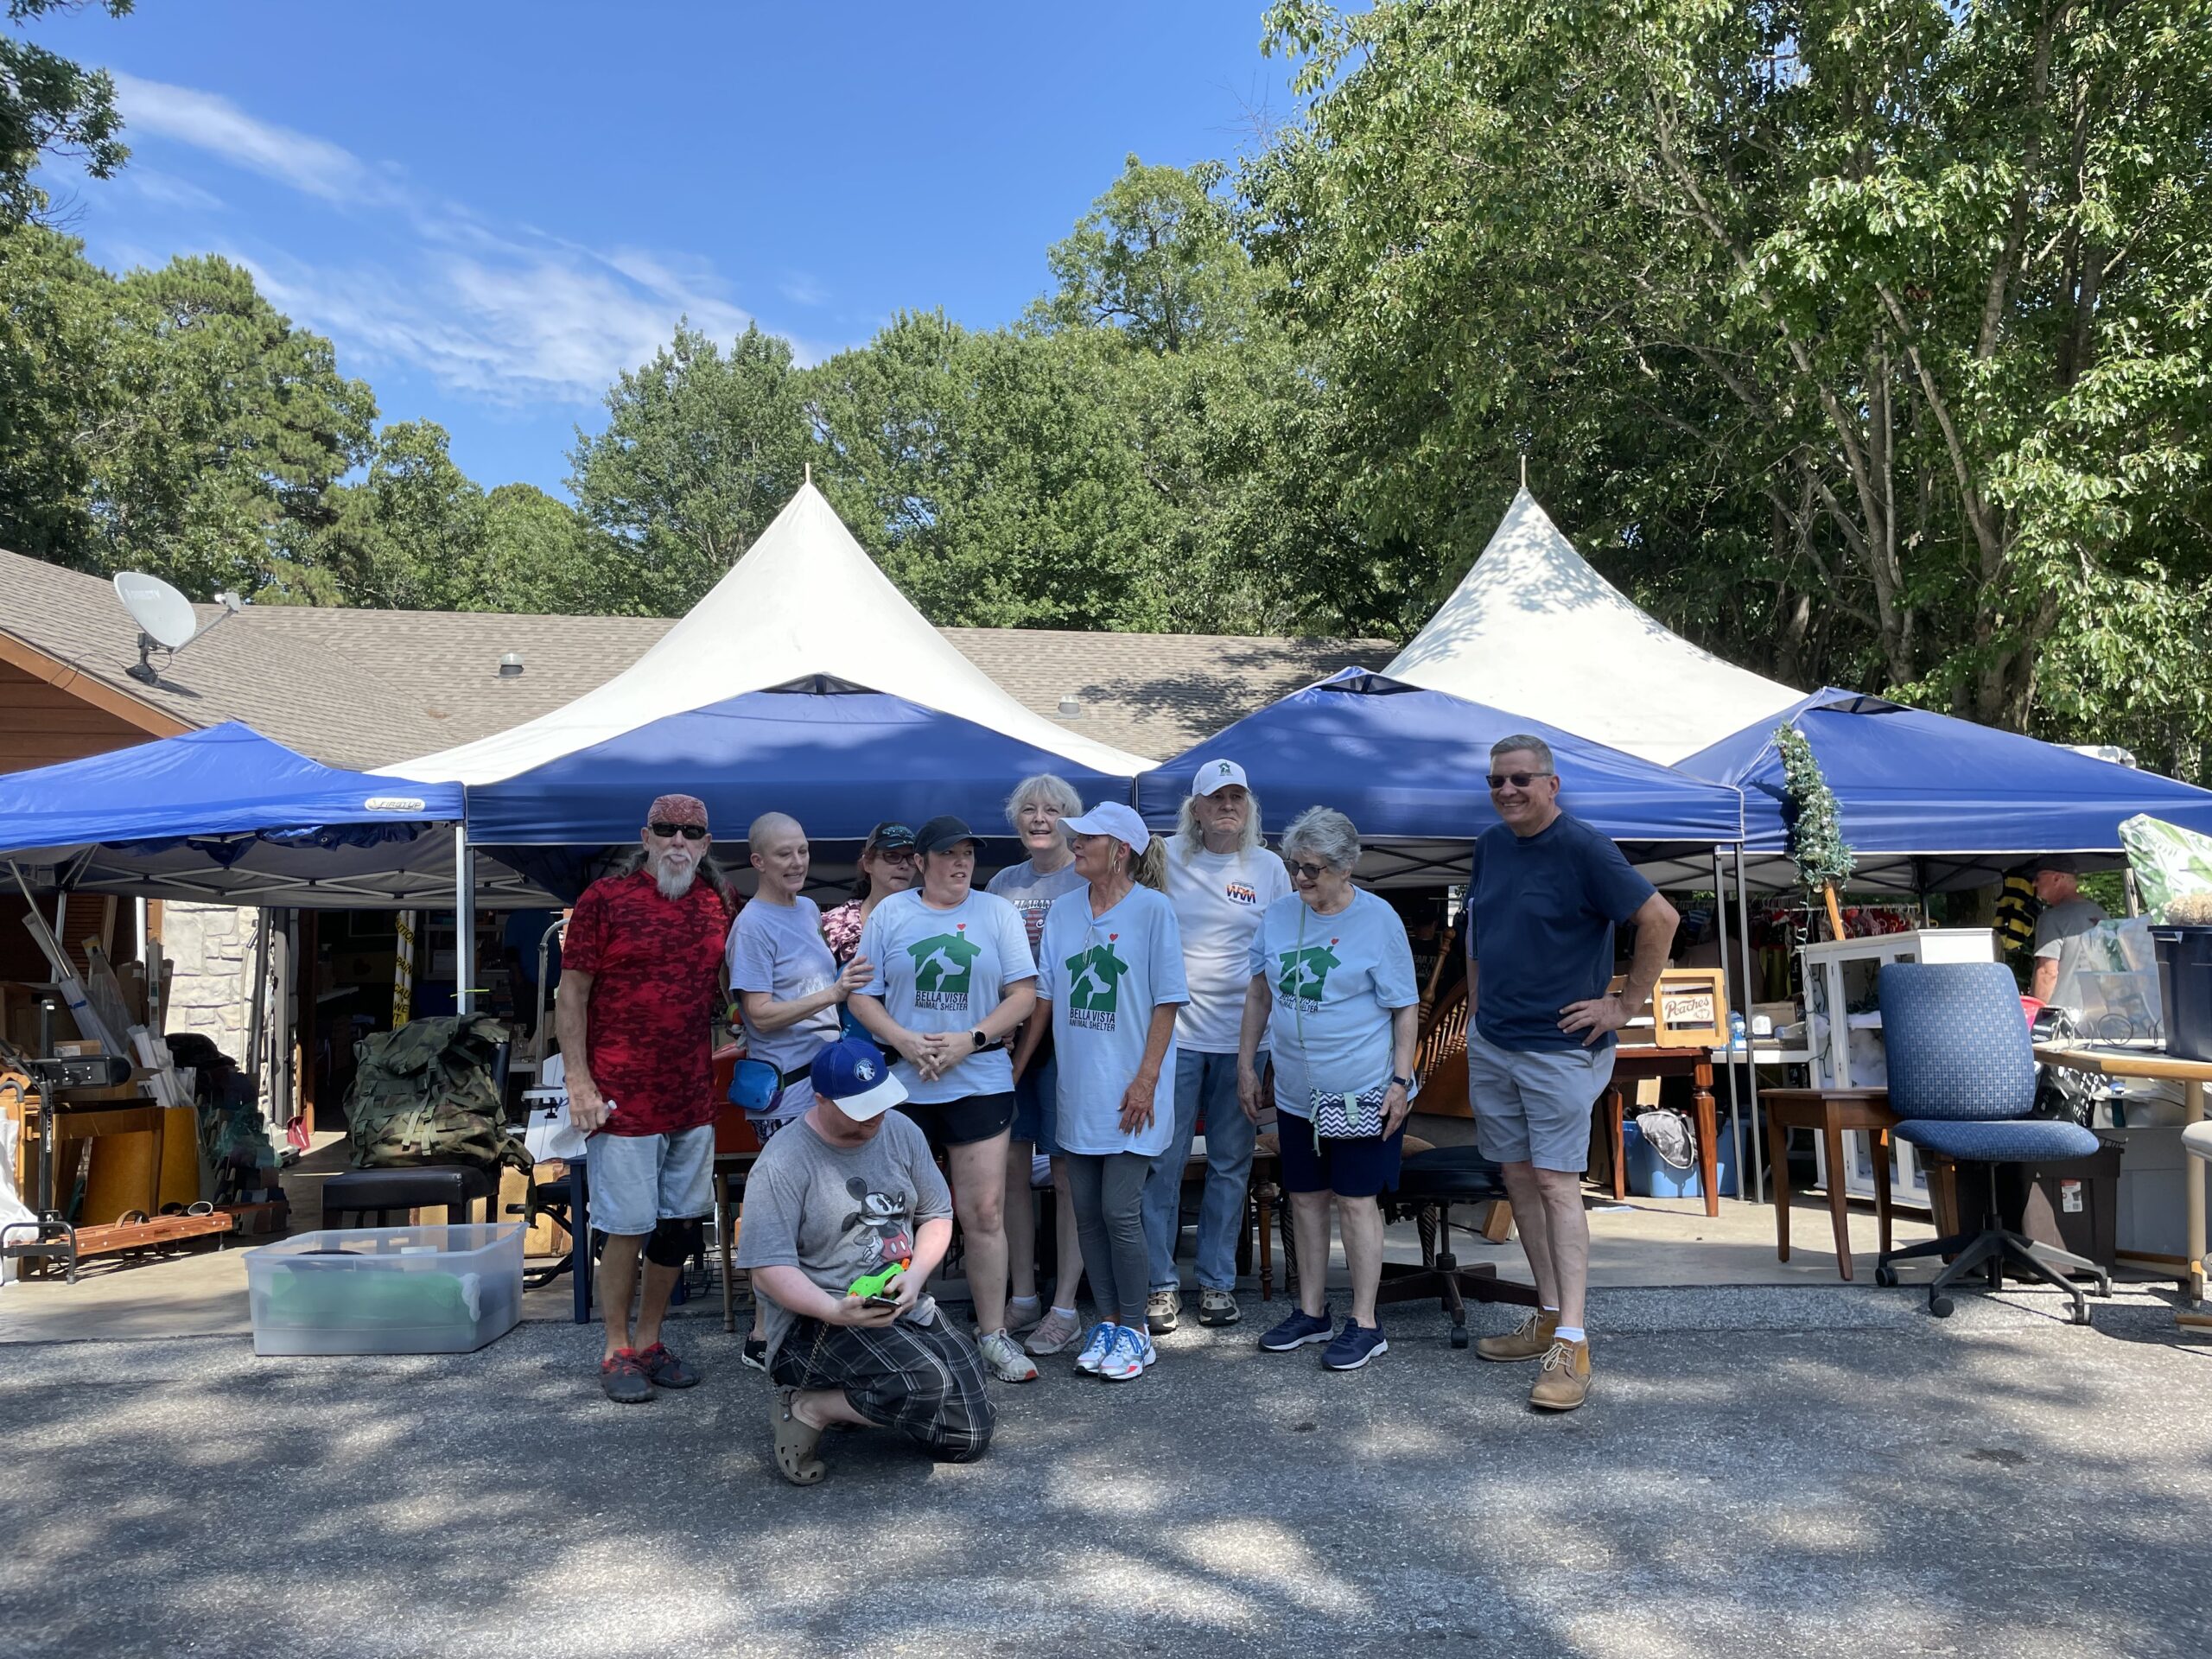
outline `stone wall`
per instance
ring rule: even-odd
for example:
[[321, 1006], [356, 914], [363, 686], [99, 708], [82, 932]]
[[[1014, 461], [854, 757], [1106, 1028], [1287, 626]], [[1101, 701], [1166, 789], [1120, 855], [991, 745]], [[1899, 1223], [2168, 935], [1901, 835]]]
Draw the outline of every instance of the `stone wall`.
[[242, 1066], [246, 1065], [257, 935], [262, 911], [173, 902], [163, 905], [161, 940], [162, 954], [174, 964], [165, 1027], [168, 1032], [201, 1032]]

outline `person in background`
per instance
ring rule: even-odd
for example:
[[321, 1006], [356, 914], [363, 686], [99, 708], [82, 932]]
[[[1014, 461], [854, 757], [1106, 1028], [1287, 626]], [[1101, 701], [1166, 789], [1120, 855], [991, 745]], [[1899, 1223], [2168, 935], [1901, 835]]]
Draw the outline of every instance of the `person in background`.
[[[1515, 734], [1493, 745], [1487, 783], [1500, 821], [1476, 839], [1468, 887], [1467, 1043], [1470, 1095], [1480, 1152], [1501, 1166], [1516, 1227], [1539, 1293], [1540, 1307], [1512, 1334], [1481, 1338], [1477, 1352], [1487, 1361], [1541, 1360], [1529, 1402], [1544, 1410], [1574, 1410], [1586, 1397], [1592, 1372], [1585, 1323], [1589, 1232], [1581, 1198], [1593, 1104], [1612, 1076], [1614, 1035], [1652, 995], [1675, 937], [1680, 917], [1605, 836], [1561, 809], [1552, 750], [1540, 736]], [[1623, 991], [1609, 995], [1618, 925], [1635, 927], [1634, 952]]]
[[971, 889], [978, 840], [961, 819], [942, 816], [917, 832], [922, 884], [880, 905], [864, 928], [860, 951], [874, 969], [869, 984], [851, 998], [852, 1011], [868, 1033], [899, 1057], [896, 1072], [909, 1097], [900, 1107], [947, 1157], [982, 1351], [992, 1375], [1005, 1382], [1033, 1381], [1037, 1368], [1006, 1330], [1007, 1261], [1003, 1224], [1006, 1147], [1014, 1109], [1011, 1063], [1004, 1045], [1033, 1009], [1035, 968], [1020, 918], [1007, 900]]
[[[1266, 908], [1291, 894], [1283, 861], [1262, 846], [1261, 809], [1236, 762], [1218, 759], [1201, 765], [1179, 810], [1179, 832], [1166, 843], [1165, 878], [1183, 944], [1190, 998], [1178, 1020], [1174, 1130], [1155, 1165], [1145, 1197], [1145, 1224], [1150, 1262], [1147, 1317], [1153, 1330], [1173, 1331], [1179, 1318], [1181, 1295], [1174, 1254], [1179, 1231], [1183, 1175], [1200, 1117], [1205, 1124], [1206, 1173], [1198, 1218], [1196, 1265], [1202, 1325], [1236, 1323], [1236, 1260], [1254, 1150], [1255, 1128], [1238, 1105], [1236, 1055], [1248, 984], [1250, 944]], [[1255, 1068], [1264, 1072], [1268, 1059], [1263, 1034]]]
[[[1054, 1135], [1056, 1065], [1050, 1030], [1033, 1014], [1028, 1027], [1042, 1033], [1039, 1052], [1014, 1082], [1016, 1107], [1006, 1168], [1005, 1217], [1010, 1271], [1009, 1330], [1018, 1332], [1033, 1326], [1024, 1347], [1039, 1358], [1060, 1352], [1083, 1335], [1075, 1302], [1083, 1273], [1081, 1243], [1068, 1185], [1067, 1166]], [[1007, 818], [1030, 853], [1027, 860], [995, 874], [986, 890], [1011, 902], [1022, 917], [1033, 957], [1040, 942], [1046, 913], [1056, 899], [1086, 885], [1075, 866], [1062, 822], [1082, 809], [1073, 787], [1051, 773], [1024, 779], [1007, 801]], [[1054, 1304], [1047, 1313], [1037, 1292], [1034, 1157], [1046, 1155], [1056, 1196], [1057, 1272]]]
[[858, 876], [853, 899], [822, 914], [823, 935], [840, 967], [855, 957], [866, 921], [883, 899], [912, 887], [918, 874], [913, 831], [904, 823], [885, 821], [874, 828], [857, 858]]
[[1164, 848], [1131, 807], [1109, 801], [1065, 822], [1085, 887], [1053, 903], [1043, 933], [1037, 1011], [1023, 1035], [1015, 1064], [1016, 1076], [1026, 1074], [1049, 1029], [1059, 1057], [1057, 1083], [1058, 1128], [1100, 1316], [1076, 1362], [1077, 1369], [1111, 1381], [1134, 1380], [1157, 1360], [1145, 1310], [1148, 1260], [1142, 1217], [1145, 1185], [1173, 1126], [1176, 1018], [1186, 995], [1182, 944], [1172, 906], [1162, 892]]
[[2069, 855], [2047, 855], [2036, 861], [2034, 893], [2043, 907], [2036, 923], [2033, 938], [2034, 961], [2030, 995], [2046, 1004], [2053, 1001], [2062, 983], [2071, 986], [2082, 951], [2081, 939], [2107, 918], [2101, 906], [2080, 893], [2077, 861]]
[[[810, 1069], [815, 1055], [840, 1035], [842, 1009], [849, 994], [867, 983], [873, 971], [864, 958], [855, 957], [840, 969], [823, 938], [818, 906], [803, 893], [810, 863], [810, 848], [802, 826], [787, 815], [771, 811], [754, 819], [747, 832], [749, 861], [758, 874], [757, 892], [730, 927], [726, 950], [729, 987], [744, 1033], [747, 1058], [774, 1067], [779, 1082], [766, 1107], [747, 1115], [763, 1148], [779, 1130], [812, 1104]], [[741, 1362], [755, 1369], [766, 1369], [764, 1309], [756, 1297], [753, 1328], [741, 1351]]]
[[[700, 1249], [702, 1220], [710, 1210], [715, 1103], [712, 1081], [711, 1035], [729, 912], [718, 887], [701, 876], [711, 844], [706, 805], [692, 796], [667, 794], [652, 802], [642, 832], [643, 868], [594, 881], [577, 900], [567, 931], [556, 1016], [573, 1127], [590, 1139], [589, 1226], [607, 1236], [597, 1271], [605, 1326], [601, 1380], [607, 1397], [623, 1404], [651, 1401], [655, 1388], [689, 1389], [700, 1378], [659, 1340], [663, 1315], [684, 1262]], [[630, 1319], [642, 1255], [645, 1262], [634, 1332]]]
[[[749, 1177], [738, 1259], [761, 1290], [768, 1313], [769, 1369], [779, 1389], [770, 1418], [777, 1471], [795, 1486], [818, 1483], [826, 1471], [817, 1452], [823, 1430], [833, 1425], [897, 1428], [943, 1461], [971, 1462], [987, 1449], [995, 1421], [976, 1349], [925, 1293], [951, 1243], [951, 1199], [920, 1129], [893, 1108], [905, 1093], [873, 1043], [848, 1037], [823, 1048], [810, 1067], [811, 1106], [765, 1149]], [[899, 1267], [873, 1300], [853, 1287]]]
[[[1262, 1033], [1271, 1033], [1282, 1185], [1290, 1196], [1298, 1267], [1298, 1307], [1260, 1338], [1261, 1348], [1275, 1353], [1325, 1342], [1322, 1365], [1332, 1370], [1358, 1370], [1389, 1348], [1376, 1313], [1385, 1234], [1378, 1194], [1396, 1185], [1412, 1084], [1419, 991], [1404, 924], [1389, 905], [1351, 881], [1362, 850], [1355, 826], [1343, 813], [1317, 806], [1298, 816], [1283, 833], [1281, 855], [1296, 892], [1268, 906], [1253, 938], [1239, 1041], [1237, 1088], [1246, 1117], [1256, 1125], [1264, 1105], [1256, 1058]], [[1332, 1194], [1351, 1280], [1351, 1313], [1334, 1334], [1326, 1295]], [[1341, 1103], [1345, 1114], [1376, 1119], [1376, 1133], [1324, 1136], [1317, 1117]]]

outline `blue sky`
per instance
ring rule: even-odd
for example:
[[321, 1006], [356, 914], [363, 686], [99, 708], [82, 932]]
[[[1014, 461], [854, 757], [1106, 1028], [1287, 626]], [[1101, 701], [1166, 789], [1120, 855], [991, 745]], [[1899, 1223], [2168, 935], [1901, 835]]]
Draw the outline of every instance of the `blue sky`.
[[116, 22], [96, 10], [35, 25], [35, 40], [117, 74], [133, 160], [105, 184], [62, 168], [44, 175], [71, 229], [111, 269], [210, 251], [245, 262], [282, 309], [336, 342], [341, 371], [371, 381], [383, 420], [433, 417], [448, 427], [457, 461], [486, 487], [517, 478], [562, 491], [574, 426], [597, 429], [605, 386], [668, 338], [679, 315], [723, 337], [754, 320], [812, 360], [866, 340], [897, 308], [937, 307], [976, 327], [1008, 321], [1045, 285], [1044, 256], [1135, 151], [1148, 162], [1183, 164], [1249, 147], [1255, 113], [1287, 115], [1287, 65], [1259, 54], [1261, 0], [1132, 1], [1103, 10], [1043, 3], [914, 6], [512, 3], [264, 3], [243, 0], [139, 0], [138, 12]]

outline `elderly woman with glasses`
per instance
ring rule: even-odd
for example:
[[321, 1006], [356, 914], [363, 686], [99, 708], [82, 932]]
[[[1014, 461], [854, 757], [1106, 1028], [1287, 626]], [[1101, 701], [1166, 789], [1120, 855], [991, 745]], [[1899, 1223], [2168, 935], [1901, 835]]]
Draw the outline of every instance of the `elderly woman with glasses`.
[[[1238, 1096], [1246, 1116], [1256, 1123], [1265, 1107], [1255, 1060], [1263, 1035], [1271, 1044], [1283, 1186], [1290, 1196], [1299, 1272], [1299, 1307], [1261, 1338], [1262, 1350], [1279, 1352], [1326, 1343], [1321, 1363], [1331, 1370], [1357, 1370], [1388, 1348], [1376, 1313], [1385, 1230], [1377, 1195], [1396, 1185], [1417, 1036], [1418, 988], [1406, 928], [1388, 903], [1352, 884], [1361, 848], [1354, 824], [1339, 811], [1315, 806], [1292, 821], [1281, 842], [1294, 893], [1268, 907], [1254, 939], [1238, 1054]], [[1336, 1332], [1325, 1298], [1332, 1196], [1351, 1280], [1351, 1315]]]

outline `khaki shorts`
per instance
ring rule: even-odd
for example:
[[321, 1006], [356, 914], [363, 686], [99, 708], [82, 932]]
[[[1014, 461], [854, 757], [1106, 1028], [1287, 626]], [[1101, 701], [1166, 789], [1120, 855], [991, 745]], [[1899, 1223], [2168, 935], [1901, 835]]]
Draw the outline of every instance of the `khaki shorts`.
[[1499, 1163], [1529, 1163], [1538, 1168], [1580, 1174], [1587, 1168], [1592, 1106], [1611, 1081], [1616, 1049], [1611, 1043], [1565, 1051], [1508, 1051], [1488, 1042], [1471, 1023], [1466, 1039], [1471, 1103], [1476, 1123], [1477, 1145], [1484, 1156]]

